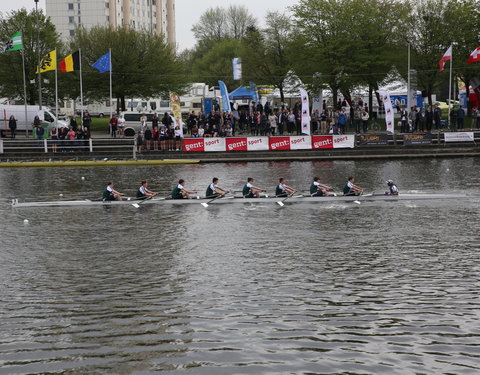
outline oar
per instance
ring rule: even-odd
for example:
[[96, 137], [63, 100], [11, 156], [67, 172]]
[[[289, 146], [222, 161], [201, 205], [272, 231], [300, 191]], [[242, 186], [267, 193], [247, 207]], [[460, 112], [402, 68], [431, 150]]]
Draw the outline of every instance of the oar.
[[276, 203], [281, 207], [285, 206], [284, 205], [284, 202], [290, 198], [296, 193], [294, 192], [293, 192], [284, 199], [281, 201], [277, 201]]
[[224, 197], [224, 196], [229, 193], [227, 193], [223, 195], [219, 195], [205, 203], [206, 202], [202, 202], [201, 204], [204, 208], [208, 208], [210, 206], [207, 204], [211, 203], [217, 199]]
[[[132, 206], [136, 208], [139, 208], [141, 204], [143, 204], [145, 201], [150, 200], [156, 195], [158, 195], [156, 194], [154, 195], [146, 197], [148, 198], [143, 199], [137, 203], [132, 203]], [[166, 198], [159, 198], [159, 200], [163, 200]]]

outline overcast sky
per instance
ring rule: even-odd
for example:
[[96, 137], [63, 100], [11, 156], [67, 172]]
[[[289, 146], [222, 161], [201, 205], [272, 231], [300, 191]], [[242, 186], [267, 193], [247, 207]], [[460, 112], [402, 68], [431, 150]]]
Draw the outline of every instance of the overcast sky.
[[[197, 22], [201, 14], [208, 8], [218, 6], [226, 7], [231, 4], [238, 5], [245, 5], [256, 18], [263, 24], [264, 15], [269, 10], [286, 11], [288, 7], [297, 3], [296, 0], [199, 0], [176, 0], [176, 28], [177, 40], [180, 50], [192, 47], [195, 42], [193, 35], [190, 30], [192, 25]], [[36, 7], [34, 0], [0, 0], [0, 12], [8, 12], [25, 7], [28, 9]], [[39, 7], [44, 8], [45, 4], [45, 0], [39, 0]]]

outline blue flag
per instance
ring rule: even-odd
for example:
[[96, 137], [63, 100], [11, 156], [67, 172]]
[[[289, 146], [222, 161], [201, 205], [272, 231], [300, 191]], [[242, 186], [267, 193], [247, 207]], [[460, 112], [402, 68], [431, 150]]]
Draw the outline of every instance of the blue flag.
[[218, 81], [221, 93], [222, 99], [222, 101], [223, 111], [228, 112], [232, 111], [231, 110], [229, 99], [229, 96], [227, 88], [224, 82], [222, 81]]
[[107, 53], [99, 58], [92, 66], [98, 70], [99, 70], [100, 73], [104, 73], [107, 72], [111, 70], [110, 57], [110, 52]]

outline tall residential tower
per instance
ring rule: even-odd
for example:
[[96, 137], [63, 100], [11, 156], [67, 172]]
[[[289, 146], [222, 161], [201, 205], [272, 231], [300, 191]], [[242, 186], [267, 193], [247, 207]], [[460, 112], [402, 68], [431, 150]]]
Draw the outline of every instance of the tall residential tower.
[[110, 25], [114, 27], [129, 26], [134, 29], [139, 30], [145, 30], [165, 35], [166, 39], [172, 46], [176, 46], [175, 29], [175, 0], [46, 0], [46, 14], [49, 16], [64, 40], [74, 35], [76, 26], [81, 26], [88, 28], [95, 26], [105, 26]]

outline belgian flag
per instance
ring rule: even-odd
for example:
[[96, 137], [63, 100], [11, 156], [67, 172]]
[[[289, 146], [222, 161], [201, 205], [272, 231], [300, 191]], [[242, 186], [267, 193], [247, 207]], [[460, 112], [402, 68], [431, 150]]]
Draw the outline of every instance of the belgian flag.
[[61, 71], [62, 72], [66, 72], [79, 71], [80, 69], [80, 56], [79, 51], [76, 51], [59, 62], [59, 67]]

